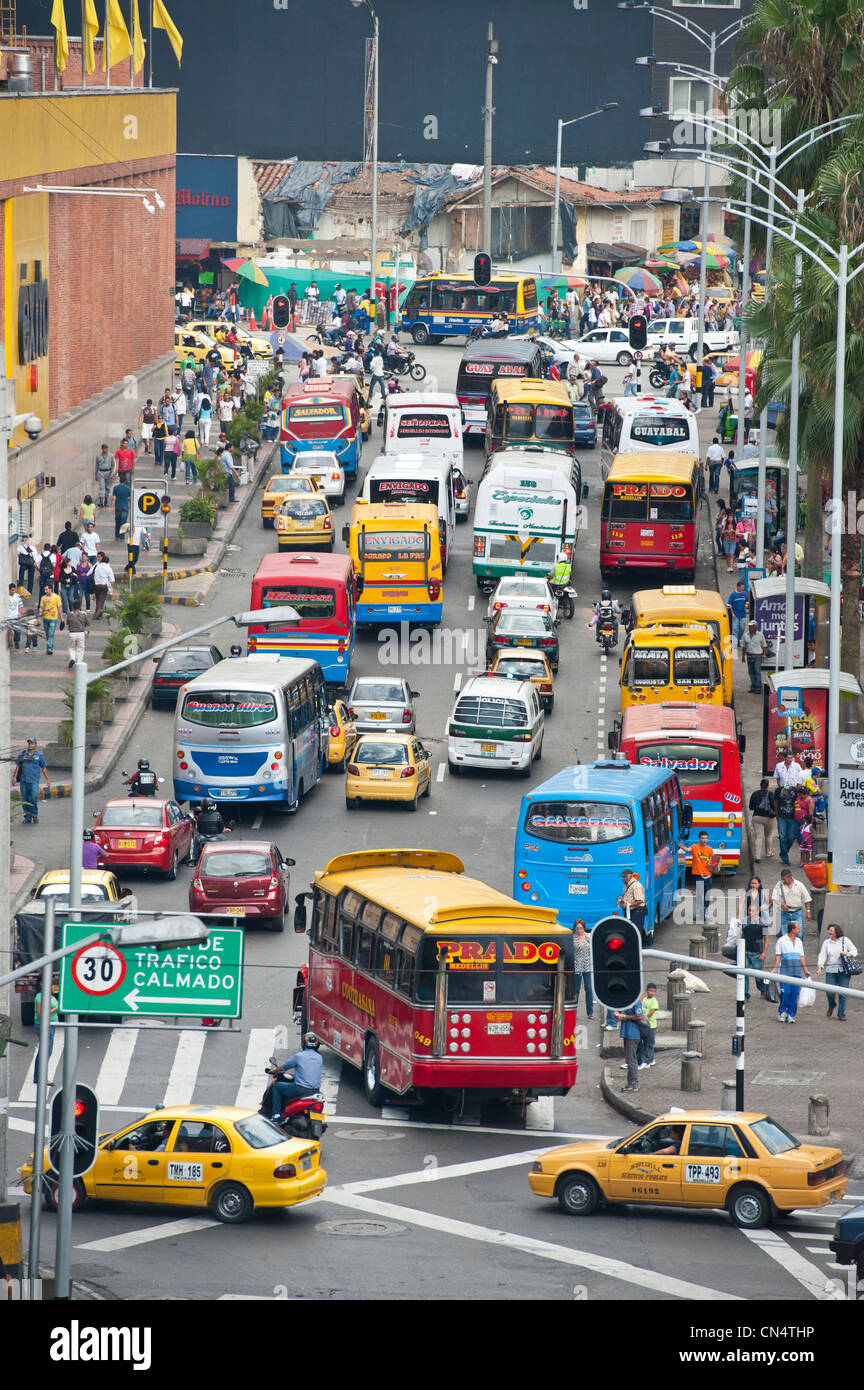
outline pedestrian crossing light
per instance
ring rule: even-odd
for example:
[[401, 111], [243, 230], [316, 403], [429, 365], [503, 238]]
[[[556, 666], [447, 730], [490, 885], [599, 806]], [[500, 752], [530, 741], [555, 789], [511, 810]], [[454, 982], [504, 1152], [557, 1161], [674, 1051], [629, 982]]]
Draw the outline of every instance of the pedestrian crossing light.
[[[74, 1107], [74, 1140], [73, 1177], [80, 1177], [90, 1170], [95, 1162], [99, 1133], [99, 1108], [96, 1093], [88, 1086], [77, 1083]], [[51, 1109], [51, 1124], [48, 1150], [50, 1167], [59, 1174], [61, 1157], [63, 1094], [62, 1088], [53, 1097]]]
[[628, 329], [630, 347], [637, 351], [644, 351], [647, 346], [647, 333], [648, 325], [647, 318], [640, 314], [635, 314], [629, 319]]
[[591, 931], [592, 973], [594, 992], [598, 1000], [608, 1008], [626, 1010], [642, 996], [641, 936], [639, 928], [625, 917], [609, 916], [597, 923]]
[[275, 329], [280, 329], [287, 328], [290, 322], [290, 302], [286, 296], [280, 295], [273, 298], [272, 309], [272, 321]]

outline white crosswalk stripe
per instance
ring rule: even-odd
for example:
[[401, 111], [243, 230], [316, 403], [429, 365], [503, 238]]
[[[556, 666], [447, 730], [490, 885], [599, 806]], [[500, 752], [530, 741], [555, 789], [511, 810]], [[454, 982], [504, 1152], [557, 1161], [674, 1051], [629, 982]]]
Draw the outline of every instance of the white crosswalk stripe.
[[[63, 1029], [58, 1029], [55, 1035], [53, 1047], [49, 1058], [48, 1075], [48, 1081], [54, 1082], [63, 1053]], [[35, 1104], [36, 1096], [36, 1087], [32, 1080], [32, 1063], [29, 1063], [25, 1078], [22, 1084], [18, 1099], [19, 1103], [26, 1103]]]
[[179, 1035], [174, 1059], [162, 1102], [163, 1106], [189, 1105], [192, 1100], [205, 1043], [208, 1035], [204, 1030], [186, 1030]]
[[139, 1030], [134, 1028], [117, 1028], [111, 1033], [107, 1049], [104, 1055], [95, 1086], [95, 1090], [101, 1105], [107, 1106], [119, 1104], [126, 1081], [132, 1056], [139, 1036]]
[[257, 1108], [267, 1080], [265, 1072], [269, 1059], [275, 1048], [275, 1027], [264, 1029], [252, 1029], [250, 1032], [242, 1076], [234, 1103], [237, 1107]]

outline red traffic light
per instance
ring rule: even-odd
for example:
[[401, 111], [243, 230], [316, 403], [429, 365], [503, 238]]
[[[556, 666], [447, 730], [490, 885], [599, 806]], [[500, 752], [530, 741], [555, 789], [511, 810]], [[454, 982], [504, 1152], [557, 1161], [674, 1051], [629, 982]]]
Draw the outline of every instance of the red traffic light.
[[606, 949], [613, 951], [623, 950], [625, 944], [623, 938], [619, 936], [615, 936], [606, 938], [605, 945]]
[[490, 283], [492, 272], [492, 264], [491, 257], [486, 253], [479, 253], [475, 256], [474, 263], [474, 283], [480, 286], [484, 286]]
[[634, 350], [641, 351], [647, 347], [648, 320], [643, 314], [633, 314], [629, 320], [628, 327], [629, 344]]
[[594, 994], [600, 1003], [612, 1009], [624, 1010], [640, 998], [642, 990], [641, 955], [642, 934], [639, 928], [628, 919], [615, 915], [601, 919], [591, 930], [592, 973]]
[[286, 296], [280, 295], [273, 299], [271, 312], [273, 325], [275, 329], [279, 329], [288, 327], [291, 316], [291, 311], [290, 302]]
[[74, 1113], [76, 1120], [86, 1113], [87, 1109], [86, 1103], [80, 1099], [76, 1099], [74, 1106]]

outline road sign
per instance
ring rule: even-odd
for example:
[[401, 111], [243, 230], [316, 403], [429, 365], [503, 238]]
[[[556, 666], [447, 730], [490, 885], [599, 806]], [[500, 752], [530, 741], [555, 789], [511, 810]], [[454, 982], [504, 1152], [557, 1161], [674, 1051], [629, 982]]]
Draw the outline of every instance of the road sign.
[[157, 513], [160, 509], [161, 503], [159, 494], [153, 491], [143, 491], [136, 494], [136, 511], [144, 516], [151, 516]]
[[[240, 1017], [242, 1004], [242, 985], [245, 933], [239, 928], [212, 929], [208, 942], [159, 952], [154, 946], [118, 948], [108, 942], [87, 946], [60, 962], [60, 1010], [65, 1013], [120, 1014], [139, 1016]], [[114, 923], [63, 923], [63, 946], [71, 946]]]

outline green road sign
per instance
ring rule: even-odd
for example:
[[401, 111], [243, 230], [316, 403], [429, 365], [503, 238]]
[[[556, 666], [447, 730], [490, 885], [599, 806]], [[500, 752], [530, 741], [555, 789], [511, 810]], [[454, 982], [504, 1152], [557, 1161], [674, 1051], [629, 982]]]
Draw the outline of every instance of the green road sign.
[[[153, 946], [119, 948], [108, 942], [89, 945], [60, 961], [60, 1011], [65, 1013], [122, 1014], [142, 1017], [156, 1015], [239, 1017], [241, 1013], [245, 931], [237, 928], [213, 929], [206, 944], [188, 945], [161, 951]], [[73, 922], [63, 924], [63, 946], [69, 946], [115, 924]]]

